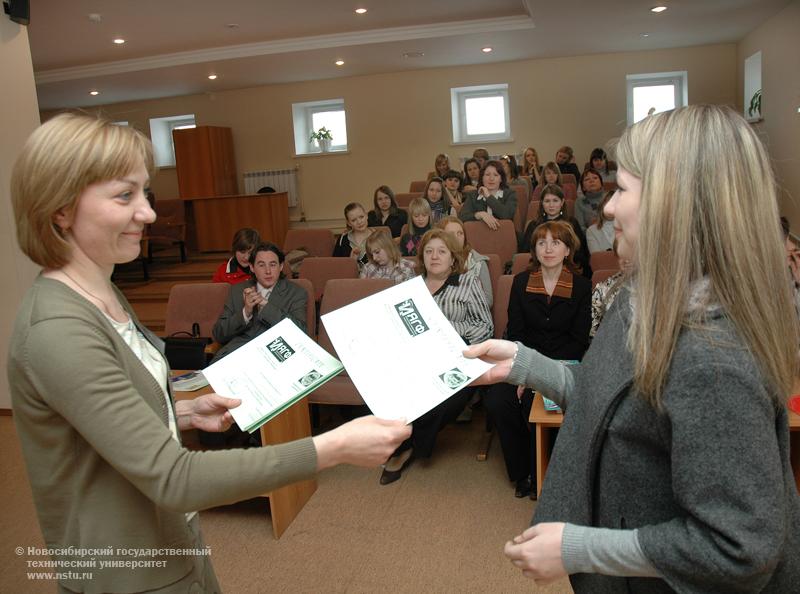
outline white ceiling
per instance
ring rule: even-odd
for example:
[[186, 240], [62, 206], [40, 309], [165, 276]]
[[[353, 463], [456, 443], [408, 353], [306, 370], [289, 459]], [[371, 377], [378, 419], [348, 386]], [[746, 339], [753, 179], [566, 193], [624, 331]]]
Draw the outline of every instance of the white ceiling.
[[[669, 9], [658, 15], [649, 11], [657, 0], [490, 0], [308, 0], [292, 3], [256, 0], [32, 0], [29, 35], [40, 109], [88, 106], [247, 87], [275, 83], [323, 79], [404, 70], [550, 57], [667, 48], [738, 41], [792, 0], [664, 0]], [[87, 18], [92, 12], [102, 16], [99, 24]], [[423, 52], [422, 57], [403, 57], [405, 52]], [[366, 15], [355, 15], [354, 8], [367, 7]], [[111, 41], [118, 36], [127, 40], [123, 46]], [[494, 48], [489, 55], [480, 51], [485, 45]], [[101, 92], [96, 98], [87, 94], [92, 88]], [[219, 76], [214, 82], [206, 78], [211, 72]], [[339, 58], [346, 62], [340, 68], [333, 63]]]

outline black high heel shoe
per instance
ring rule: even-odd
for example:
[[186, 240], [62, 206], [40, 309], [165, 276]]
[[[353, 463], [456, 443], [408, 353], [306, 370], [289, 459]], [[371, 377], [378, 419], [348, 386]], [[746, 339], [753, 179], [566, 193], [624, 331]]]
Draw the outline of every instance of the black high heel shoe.
[[[515, 498], [522, 498], [533, 494], [532, 486], [531, 481], [529, 477], [525, 477], [516, 481]], [[535, 494], [533, 496], [535, 499]]]
[[398, 470], [391, 470], [383, 469], [380, 479], [380, 485], [386, 485], [391, 484], [401, 478], [402, 472], [414, 461], [414, 453], [412, 452], [411, 454], [401, 466]]

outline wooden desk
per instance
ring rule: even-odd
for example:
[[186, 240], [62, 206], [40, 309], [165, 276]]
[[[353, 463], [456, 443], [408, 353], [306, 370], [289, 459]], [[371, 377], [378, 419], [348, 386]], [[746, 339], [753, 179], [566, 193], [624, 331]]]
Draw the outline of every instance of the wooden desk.
[[[263, 495], [269, 498], [270, 511], [274, 536], [278, 540], [317, 489], [317, 480], [311, 479], [290, 484]], [[307, 400], [305, 397], [259, 428], [263, 445], [273, 445], [283, 443], [310, 436], [311, 430]], [[210, 386], [191, 392], [174, 391], [175, 400], [188, 400], [212, 392]], [[173, 375], [179, 375], [187, 372], [173, 370]]]
[[251, 227], [257, 229], [262, 239], [282, 246], [289, 227], [288, 212], [288, 193], [238, 195], [185, 198], [190, 207], [187, 215], [189, 223], [189, 244], [202, 252], [219, 251], [230, 252], [231, 241], [236, 231], [244, 227]]
[[[535, 425], [537, 475], [536, 480], [537, 495], [541, 494], [542, 486], [550, 456], [550, 442], [549, 435], [550, 429], [560, 427], [564, 417], [563, 413], [546, 411], [541, 394], [536, 391], [530, 415], [528, 420]], [[790, 451], [792, 467], [798, 491], [800, 493], [800, 415], [789, 410], [790, 438]]]

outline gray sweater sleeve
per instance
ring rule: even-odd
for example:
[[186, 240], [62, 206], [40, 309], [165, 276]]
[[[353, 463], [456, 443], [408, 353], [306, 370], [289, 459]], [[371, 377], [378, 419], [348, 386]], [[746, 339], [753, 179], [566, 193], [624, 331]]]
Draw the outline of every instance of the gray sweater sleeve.
[[544, 356], [536, 351], [525, 346], [517, 341], [518, 350], [515, 360], [507, 380], [510, 384], [527, 386], [533, 388], [557, 403], [562, 408], [566, 409], [567, 402], [575, 387], [574, 371], [577, 365], [567, 365]]
[[593, 573], [612, 576], [643, 577], [660, 577], [660, 574], [650, 562], [641, 549], [638, 539], [638, 530], [611, 529], [580, 526], [567, 523], [563, 533], [561, 551], [563, 564], [568, 574], [579, 573]]

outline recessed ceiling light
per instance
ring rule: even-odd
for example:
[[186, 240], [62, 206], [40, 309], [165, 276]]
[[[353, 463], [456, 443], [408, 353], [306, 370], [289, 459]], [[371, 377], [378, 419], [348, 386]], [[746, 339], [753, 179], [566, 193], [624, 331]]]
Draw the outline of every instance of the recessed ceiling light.
[[87, 15], [87, 17], [91, 22], [98, 23], [102, 22], [102, 18], [101, 14], [97, 13], [91, 13]]
[[238, 29], [240, 26], [239, 24], [235, 23], [228, 23], [230, 24], [226, 24], [225, 27], [232, 30]]
[[357, 8], [356, 10], [355, 8], [355, 13], [361, 15], [361, 14], [365, 14], [367, 11], [367, 9], [365, 8]]
[[493, 48], [491, 47], [483, 47], [481, 51], [485, 53], [489, 53], [493, 51]]
[[341, 66], [344, 65], [345, 62], [342, 60], [339, 60], [335, 61], [335, 63], [337, 66]]
[[211, 80], [215, 80], [217, 79], [217, 75], [215, 74], [210, 74], [209, 76], [208, 74], [208, 79]]
[[117, 38], [113, 40], [114, 45], [115, 44], [120, 45], [125, 44], [126, 40], [122, 38]]
[[95, 90], [91, 90], [89, 93], [90, 95], [95, 96], [99, 95], [99, 91]]
[[641, 33], [641, 37], [645, 38], [649, 37], [649, 33]]
[[410, 59], [423, 57], [425, 55], [424, 52], [414, 51], [410, 51], [412, 52], [404, 52], [402, 55], [403, 58]]
[[651, 12], [658, 13], [660, 13], [666, 10], [667, 10], [668, 7], [663, 5], [659, 5], [652, 8], [651, 7]]

